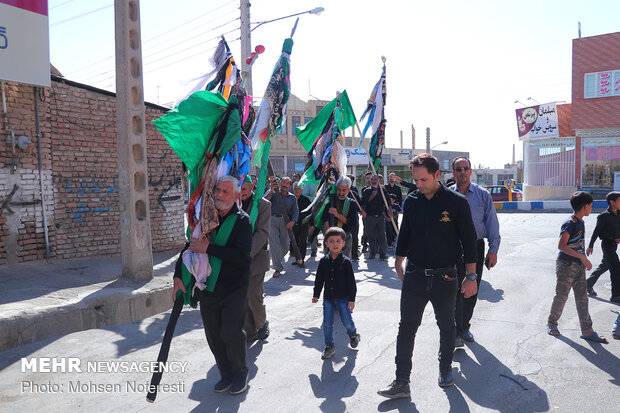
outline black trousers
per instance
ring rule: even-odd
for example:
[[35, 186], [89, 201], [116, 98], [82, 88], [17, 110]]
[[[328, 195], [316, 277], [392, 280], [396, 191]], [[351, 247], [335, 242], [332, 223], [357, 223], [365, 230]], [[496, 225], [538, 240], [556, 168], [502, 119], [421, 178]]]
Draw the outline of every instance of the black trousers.
[[[458, 283], [459, 289], [457, 294], [456, 303], [455, 319], [457, 334], [459, 336], [465, 331], [470, 329], [471, 325], [470, 323], [477, 300], [478, 293], [466, 299], [461, 291], [461, 284], [465, 278], [466, 272], [465, 264], [462, 260], [457, 266], [458, 270]], [[477, 285], [479, 290], [483, 271], [485, 254], [485, 244], [484, 239], [479, 239], [477, 242], [477, 259], [476, 263]]]
[[605, 262], [610, 272], [611, 286], [611, 297], [620, 297], [620, 262], [617, 253], [617, 244], [614, 242], [607, 242], [603, 241], [601, 245], [603, 253], [603, 262]]
[[440, 275], [427, 276], [418, 272], [406, 271], [401, 291], [400, 314], [400, 321], [396, 349], [396, 376], [397, 380], [409, 381], [412, 365], [412, 357], [416, 333], [421, 323], [425, 307], [429, 301], [433, 306], [438, 327], [440, 331], [439, 360], [440, 371], [444, 373], [451, 370], [455, 342], [454, 305], [458, 284], [455, 269], [447, 274], [453, 279], [449, 280]]
[[352, 240], [352, 258], [355, 259], [359, 258], [359, 224], [354, 226], [353, 226], [351, 230]]
[[247, 287], [243, 287], [224, 296], [208, 295], [203, 295], [200, 301], [200, 309], [207, 341], [213, 355], [222, 378], [231, 378], [237, 376], [245, 376], [248, 371], [246, 364], [246, 335], [243, 330], [247, 301]]
[[597, 268], [591, 272], [590, 276], [587, 279], [587, 285], [588, 289], [594, 288], [593, 287], [598, 280], [602, 274], [609, 270], [609, 266], [606, 261], [604, 257], [603, 258]]
[[[305, 260], [307, 247], [308, 231], [308, 224], [303, 224], [301, 225], [293, 225], [292, 231], [295, 237], [295, 240], [291, 240], [291, 243], [295, 241], [300, 251], [302, 260]], [[295, 255], [292, 253], [293, 249], [291, 246], [291, 255]]]

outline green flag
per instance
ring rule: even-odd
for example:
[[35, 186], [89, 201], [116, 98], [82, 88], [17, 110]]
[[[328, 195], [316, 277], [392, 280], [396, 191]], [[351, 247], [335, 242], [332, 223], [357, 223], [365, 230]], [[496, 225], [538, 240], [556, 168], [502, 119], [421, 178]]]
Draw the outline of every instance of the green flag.
[[[334, 113], [334, 120], [339, 130], [343, 131], [347, 128], [356, 124], [356, 118], [347, 94], [346, 90], [322, 109], [316, 117], [306, 124], [296, 128], [297, 136], [298, 140], [307, 152], [311, 151], [314, 142], [322, 132], [324, 127], [332, 113]], [[339, 107], [336, 107], [338, 100], [340, 103]]]
[[227, 110], [237, 104], [236, 96], [231, 96], [228, 103], [219, 92], [198, 91], [183, 101], [175, 108], [160, 118], [152, 121], [189, 170], [189, 178], [192, 186], [198, 185], [204, 166], [204, 152], [212, 152], [219, 139], [220, 143], [218, 153], [218, 164], [221, 159], [238, 141], [241, 133], [241, 121], [238, 110], [229, 110], [226, 117]]

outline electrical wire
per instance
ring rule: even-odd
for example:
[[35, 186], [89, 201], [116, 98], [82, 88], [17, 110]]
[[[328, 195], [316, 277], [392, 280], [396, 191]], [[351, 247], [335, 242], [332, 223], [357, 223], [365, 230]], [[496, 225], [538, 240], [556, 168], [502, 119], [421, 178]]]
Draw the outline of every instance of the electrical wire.
[[100, 11], [109, 8], [113, 6], [113, 4], [111, 4], [92, 10], [66, 19], [58, 22], [52, 23], [51, 22], [50, 27], [53, 27], [76, 19], [81, 18], [86, 16]]
[[[208, 15], [216, 11], [233, 3], [236, 3], [236, 0], [233, 0], [207, 12], [173, 27], [165, 32], [159, 34], [143, 42], [143, 46], [157, 39], [162, 36], [186, 25], [190, 23]], [[114, 58], [114, 55], [110, 55], [110, 56], [67, 73], [70, 75], [74, 75], [82, 71], [90, 68], [98, 64]], [[225, 14], [204, 23], [202, 24], [208, 24], [217, 20], [225, 16], [233, 10], [230, 10]], [[175, 38], [179, 37], [181, 35], [178, 35], [173, 37]], [[191, 32], [192, 29], [183, 33]], [[240, 19], [238, 18], [232, 21]], [[207, 31], [203, 33], [207, 33]], [[227, 22], [230, 23], [231, 21]]]
[[[198, 47], [204, 47], [204, 44], [209, 42], [213, 40], [219, 39], [223, 36], [240, 30], [239, 27], [209, 39], [204, 42], [193, 45], [181, 50], [179, 50], [157, 59], [158, 62], [162, 60], [170, 57]], [[101, 83], [107, 81], [115, 76], [115, 70], [109, 70], [90, 77], [85, 79], [84, 78], [83, 82], [91, 82], [94, 84]], [[188, 57], [184, 59], [178, 60], [180, 61], [205, 53], [216, 48], [216, 46], [209, 49], [203, 50]], [[179, 61], [175, 61], [160, 67], [156, 69], [151, 69], [148, 71], [144, 71], [144, 73], [151, 72], [178, 62]], [[98, 80], [91, 80], [104, 75], [110, 72], [110, 75], [102, 78]], [[143, 62], [143, 67], [149, 64], [149, 62]], [[233, 40], [233, 42], [240, 39], [240, 38]]]

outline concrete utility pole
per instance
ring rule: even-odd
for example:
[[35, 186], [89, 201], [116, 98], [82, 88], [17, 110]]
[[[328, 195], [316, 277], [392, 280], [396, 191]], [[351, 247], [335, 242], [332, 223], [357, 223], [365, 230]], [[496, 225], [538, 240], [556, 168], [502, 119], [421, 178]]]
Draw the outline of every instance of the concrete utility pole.
[[144, 280], [153, 278], [153, 262], [151, 244], [148, 177], [146, 151], [145, 110], [143, 92], [141, 41], [139, 0], [115, 0], [116, 91], [117, 142], [119, 174], [120, 229], [120, 245], [122, 265], [122, 277], [134, 280]]
[[430, 128], [427, 127], [426, 130], [426, 153], [430, 154], [431, 153], [430, 138]]
[[241, 34], [240, 38], [241, 44], [241, 64], [242, 74], [245, 74], [246, 84], [246, 88], [248, 95], [253, 96], [252, 82], [251, 73], [246, 60], [251, 54], [250, 15], [250, 4], [249, 0], [240, 0], [240, 28]]

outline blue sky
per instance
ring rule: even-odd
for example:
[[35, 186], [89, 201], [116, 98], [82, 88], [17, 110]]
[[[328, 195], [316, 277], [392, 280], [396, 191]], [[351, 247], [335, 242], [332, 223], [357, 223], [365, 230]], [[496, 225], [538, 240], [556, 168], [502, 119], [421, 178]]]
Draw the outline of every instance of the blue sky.
[[[530, 104], [529, 97], [541, 102], [571, 101], [572, 39], [577, 38], [577, 22], [581, 20], [583, 37], [620, 31], [620, 1], [525, 1], [517, 2], [481, 0], [459, 1], [430, 1], [302, 0], [293, 1], [253, 0], [251, 8], [251, 22], [258, 22], [320, 7], [326, 8], [322, 15], [302, 15], [294, 38], [295, 44], [292, 55], [292, 92], [303, 99], [313, 96], [330, 101], [338, 90], [346, 89], [358, 117], [381, 71], [381, 55], [386, 56], [388, 95], [386, 109], [388, 147], [400, 144], [400, 130], [404, 131], [405, 145], [410, 145], [411, 125], [416, 127], [416, 148], [425, 147], [425, 127], [431, 127], [432, 146], [445, 140], [449, 143], [436, 149], [470, 151], [473, 164], [500, 167], [511, 160], [513, 144], [517, 144], [517, 159], [521, 157], [521, 144], [518, 140], [514, 111], [519, 105], [515, 100]], [[237, 62], [241, 60], [239, 37], [239, 0], [141, 0], [141, 9], [145, 94], [146, 101], [165, 103], [182, 97], [193, 86], [188, 81], [210, 70], [209, 59], [220, 35], [225, 33]], [[51, 61], [67, 78], [114, 91], [114, 33], [113, 0], [49, 0], [50, 48]], [[252, 33], [252, 46], [262, 43], [267, 49], [253, 67], [254, 96], [261, 97], [285, 36], [289, 35], [295, 19], [288, 19], [261, 26]]]

